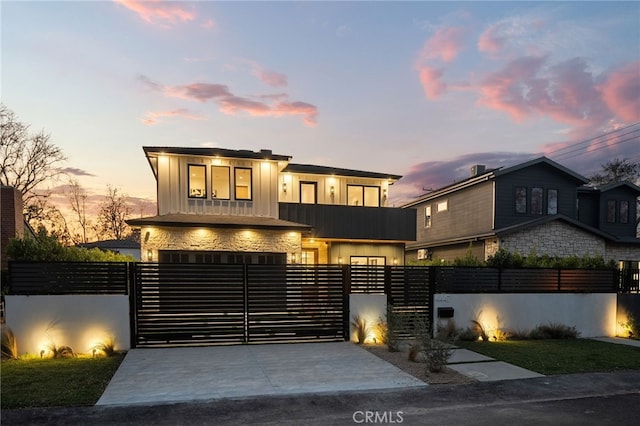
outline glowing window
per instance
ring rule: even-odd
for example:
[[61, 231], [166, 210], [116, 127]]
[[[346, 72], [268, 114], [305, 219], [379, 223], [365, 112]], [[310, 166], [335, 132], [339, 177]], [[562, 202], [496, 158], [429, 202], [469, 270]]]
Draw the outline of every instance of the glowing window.
[[230, 168], [226, 166], [212, 166], [212, 198], [221, 199], [230, 199]]
[[188, 165], [188, 196], [191, 198], [207, 198], [206, 185], [206, 165]]
[[240, 167], [234, 169], [235, 177], [235, 200], [252, 200], [252, 169], [248, 168], [238, 168]]

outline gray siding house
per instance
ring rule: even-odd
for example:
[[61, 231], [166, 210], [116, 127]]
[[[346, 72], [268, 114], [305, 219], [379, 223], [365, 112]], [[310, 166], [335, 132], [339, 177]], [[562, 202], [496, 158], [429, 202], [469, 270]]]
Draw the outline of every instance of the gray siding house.
[[416, 241], [406, 245], [406, 261], [419, 260], [451, 260], [465, 255], [470, 247], [476, 258], [486, 259], [501, 248], [526, 255], [532, 252], [554, 256], [602, 256], [608, 260], [637, 262], [640, 258], [640, 240], [636, 234], [637, 199], [640, 194], [640, 188], [629, 182], [616, 183], [597, 188], [587, 187], [588, 179], [545, 157], [541, 157], [511, 167], [487, 170], [484, 166], [474, 166], [470, 177], [422, 196], [401, 207], [416, 210]]

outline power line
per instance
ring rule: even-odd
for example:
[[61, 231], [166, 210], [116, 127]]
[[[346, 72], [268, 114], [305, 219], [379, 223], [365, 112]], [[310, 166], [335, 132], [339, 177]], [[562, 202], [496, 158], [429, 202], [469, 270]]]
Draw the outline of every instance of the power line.
[[[589, 151], [584, 151], [586, 147], [582, 147], [578, 148], [554, 156], [554, 159], [559, 160], [565, 160], [597, 151], [630, 142], [635, 141], [640, 141], [640, 135], [636, 135], [624, 140], [620, 139], [616, 140], [612, 142], [604, 140], [595, 144], [602, 144], [599, 146], [589, 146]], [[639, 130], [636, 132], [640, 132], [640, 128]], [[578, 151], [580, 152], [573, 154]]]
[[[563, 150], [575, 148], [576, 146], [589, 143], [597, 139], [608, 137], [638, 125], [640, 125], [640, 122], [636, 122], [624, 127], [623, 127], [602, 135], [595, 136], [591, 138], [568, 145], [549, 152], [548, 155], [556, 153]], [[625, 134], [621, 136], [625, 136]]]

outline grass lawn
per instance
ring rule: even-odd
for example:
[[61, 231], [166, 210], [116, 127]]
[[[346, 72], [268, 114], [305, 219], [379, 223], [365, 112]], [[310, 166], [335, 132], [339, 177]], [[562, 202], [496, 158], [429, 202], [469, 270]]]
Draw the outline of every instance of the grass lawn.
[[124, 354], [117, 354], [111, 357], [85, 358], [31, 359], [8, 360], [1, 363], [1, 403], [2, 409], [11, 409], [33, 407], [72, 406], [83, 406], [95, 404], [103, 392], [113, 375], [124, 358]]
[[640, 369], [640, 348], [619, 344], [615, 344], [586, 339], [559, 339], [557, 340], [518, 340], [494, 342], [459, 342], [458, 344], [467, 349], [546, 375], [594, 372], [603, 372], [633, 369]]

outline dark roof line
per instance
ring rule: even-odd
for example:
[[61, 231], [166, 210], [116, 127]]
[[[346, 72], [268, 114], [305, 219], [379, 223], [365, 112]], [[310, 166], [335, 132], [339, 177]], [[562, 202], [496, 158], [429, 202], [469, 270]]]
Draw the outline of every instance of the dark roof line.
[[289, 161], [292, 156], [273, 154], [271, 150], [264, 149], [257, 152], [249, 150], [238, 150], [218, 148], [198, 147], [171, 147], [149, 146], [143, 146], [143, 150], [147, 156], [152, 153], [157, 154], [167, 153], [172, 154], [199, 156], [214, 156], [249, 159], [257, 159], [281, 161]]
[[289, 163], [282, 172], [306, 173], [311, 174], [330, 175], [345, 176], [382, 179], [397, 180], [401, 178], [401, 175], [397, 175], [382, 173], [357, 170], [313, 165], [303, 164]]

